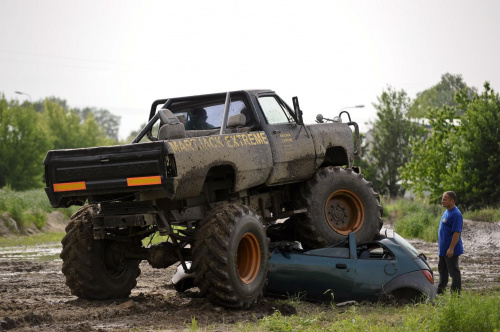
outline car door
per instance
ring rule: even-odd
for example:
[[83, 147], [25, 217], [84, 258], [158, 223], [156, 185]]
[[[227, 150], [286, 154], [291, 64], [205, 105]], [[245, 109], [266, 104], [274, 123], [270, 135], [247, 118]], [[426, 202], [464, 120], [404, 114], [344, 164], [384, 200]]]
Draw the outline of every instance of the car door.
[[358, 252], [362, 252], [358, 259], [357, 257], [355, 278], [352, 296], [353, 300], [377, 300], [382, 290], [382, 286], [392, 279], [397, 271], [397, 265], [394, 255], [385, 247], [378, 243], [373, 243], [368, 246], [367, 250], [363, 253], [364, 249], [358, 248]]
[[274, 294], [304, 296], [308, 299], [315, 300], [331, 300], [340, 301], [349, 298], [354, 284], [355, 268], [355, 259], [336, 257], [330, 257], [311, 254], [287, 254], [277, 253], [271, 257], [269, 270], [267, 291]]
[[273, 167], [269, 177], [266, 182], [266, 185], [274, 185], [283, 183], [300, 181], [311, 177], [314, 171], [316, 156], [312, 137], [307, 131], [305, 126], [297, 124], [291, 115], [289, 107], [277, 96], [273, 94], [265, 94], [258, 97], [259, 104], [265, 117], [266, 124], [263, 126], [268, 136], [273, 156]]

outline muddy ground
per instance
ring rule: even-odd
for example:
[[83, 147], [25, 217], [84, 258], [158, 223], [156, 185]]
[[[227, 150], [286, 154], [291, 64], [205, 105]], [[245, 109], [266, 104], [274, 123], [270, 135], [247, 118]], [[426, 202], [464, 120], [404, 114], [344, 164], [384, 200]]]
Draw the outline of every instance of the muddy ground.
[[[278, 310], [284, 315], [295, 313], [295, 308], [280, 301], [267, 298], [262, 299], [258, 305], [246, 311], [232, 310], [214, 306], [201, 299], [189, 294], [176, 294], [170, 281], [174, 268], [160, 270], [151, 268], [146, 262], [141, 264], [142, 273], [138, 280], [138, 284], [129, 299], [97, 302], [79, 299], [71, 295], [61, 271], [61, 261], [58, 257], [61, 245], [46, 245], [33, 248], [19, 248], [13, 247], [0, 249], [0, 330], [33, 331], [106, 331], [137, 330], [143, 331], [176, 330], [188, 329], [191, 325], [192, 317], [196, 317], [198, 327], [216, 331], [237, 330], [235, 323], [254, 322]], [[500, 286], [500, 222], [494, 223], [475, 222], [466, 220], [464, 225], [463, 240], [466, 254], [460, 258], [461, 267], [463, 275], [464, 289], [486, 289]], [[411, 240], [412, 244], [427, 256], [433, 269], [437, 270], [437, 244], [415, 240]], [[300, 302], [300, 311], [311, 311], [332, 310], [329, 305]]]

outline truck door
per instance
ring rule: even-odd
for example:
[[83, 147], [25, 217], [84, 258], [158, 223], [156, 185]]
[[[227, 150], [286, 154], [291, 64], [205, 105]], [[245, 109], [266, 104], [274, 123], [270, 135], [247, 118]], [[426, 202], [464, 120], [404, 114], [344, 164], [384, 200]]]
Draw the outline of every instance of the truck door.
[[300, 181], [311, 177], [314, 171], [315, 161], [316, 157], [312, 138], [303, 125], [298, 125], [290, 115], [290, 109], [279, 97], [273, 94], [259, 95], [258, 100], [264, 115], [266, 123], [263, 127], [269, 139], [273, 157], [273, 167], [269, 177], [266, 182], [266, 185], [275, 185], [283, 183]]

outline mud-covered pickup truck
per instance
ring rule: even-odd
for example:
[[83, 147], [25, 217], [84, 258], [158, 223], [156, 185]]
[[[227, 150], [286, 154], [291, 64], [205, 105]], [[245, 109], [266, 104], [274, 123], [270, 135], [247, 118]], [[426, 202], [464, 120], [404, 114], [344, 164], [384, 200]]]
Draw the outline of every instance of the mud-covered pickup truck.
[[[381, 226], [381, 209], [378, 196], [353, 164], [355, 156], [360, 150], [358, 126], [347, 113], [328, 120], [318, 115], [316, 124], [305, 126], [297, 97], [293, 98], [293, 110], [275, 92], [268, 90], [250, 90], [157, 100], [152, 104], [148, 124], [129, 145], [49, 151], [45, 159], [46, 192], [53, 207], [84, 205], [73, 217], [67, 227], [61, 255], [66, 282], [74, 295], [91, 299], [110, 299], [128, 296], [137, 282], [140, 260], [147, 260], [153, 267], [164, 268], [181, 261], [185, 269], [196, 272], [195, 284], [211, 302], [230, 307], [247, 307], [259, 299], [265, 283], [269, 256], [268, 242], [283, 232], [293, 235], [306, 248], [312, 249], [334, 243], [353, 230], [358, 241], [368, 241], [377, 235]], [[167, 241], [148, 246], [148, 239], [158, 233], [169, 237]], [[276, 220], [290, 218], [284, 225], [276, 224]], [[189, 270], [184, 261], [194, 261]], [[345, 124], [339, 116], [349, 119]]]

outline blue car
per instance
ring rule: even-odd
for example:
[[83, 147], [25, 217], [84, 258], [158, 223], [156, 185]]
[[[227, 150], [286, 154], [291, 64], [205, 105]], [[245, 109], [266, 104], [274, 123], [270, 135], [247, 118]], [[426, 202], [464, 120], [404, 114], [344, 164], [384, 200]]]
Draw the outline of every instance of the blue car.
[[427, 298], [431, 300], [435, 298], [437, 289], [434, 283], [433, 274], [424, 254], [420, 254], [413, 246], [395, 232], [385, 231], [376, 241], [356, 244], [354, 233], [350, 233], [346, 239], [340, 243], [329, 247], [305, 251], [301, 250], [297, 243], [284, 241], [273, 244], [272, 253], [270, 260], [266, 296], [294, 296], [315, 301], [332, 301], [338, 302], [351, 300], [360, 301], [366, 300], [371, 301], [384, 300], [393, 298], [399, 302], [415, 301]]
[[[325, 248], [303, 251], [299, 242], [293, 241], [280, 241], [269, 244], [272, 254], [269, 262], [268, 281], [265, 290], [265, 296], [288, 297], [292, 296], [311, 301], [329, 301], [342, 302], [351, 300], [364, 301], [395, 300], [399, 303], [405, 303], [428, 299], [432, 301], [436, 296], [437, 288], [434, 284], [433, 273], [424, 254], [419, 253], [413, 246], [395, 232], [387, 230], [380, 235], [378, 239], [370, 242], [356, 243], [354, 233], [350, 233], [342, 242]], [[180, 264], [172, 280], [176, 290], [182, 292], [194, 286], [194, 273], [187, 274]]]

